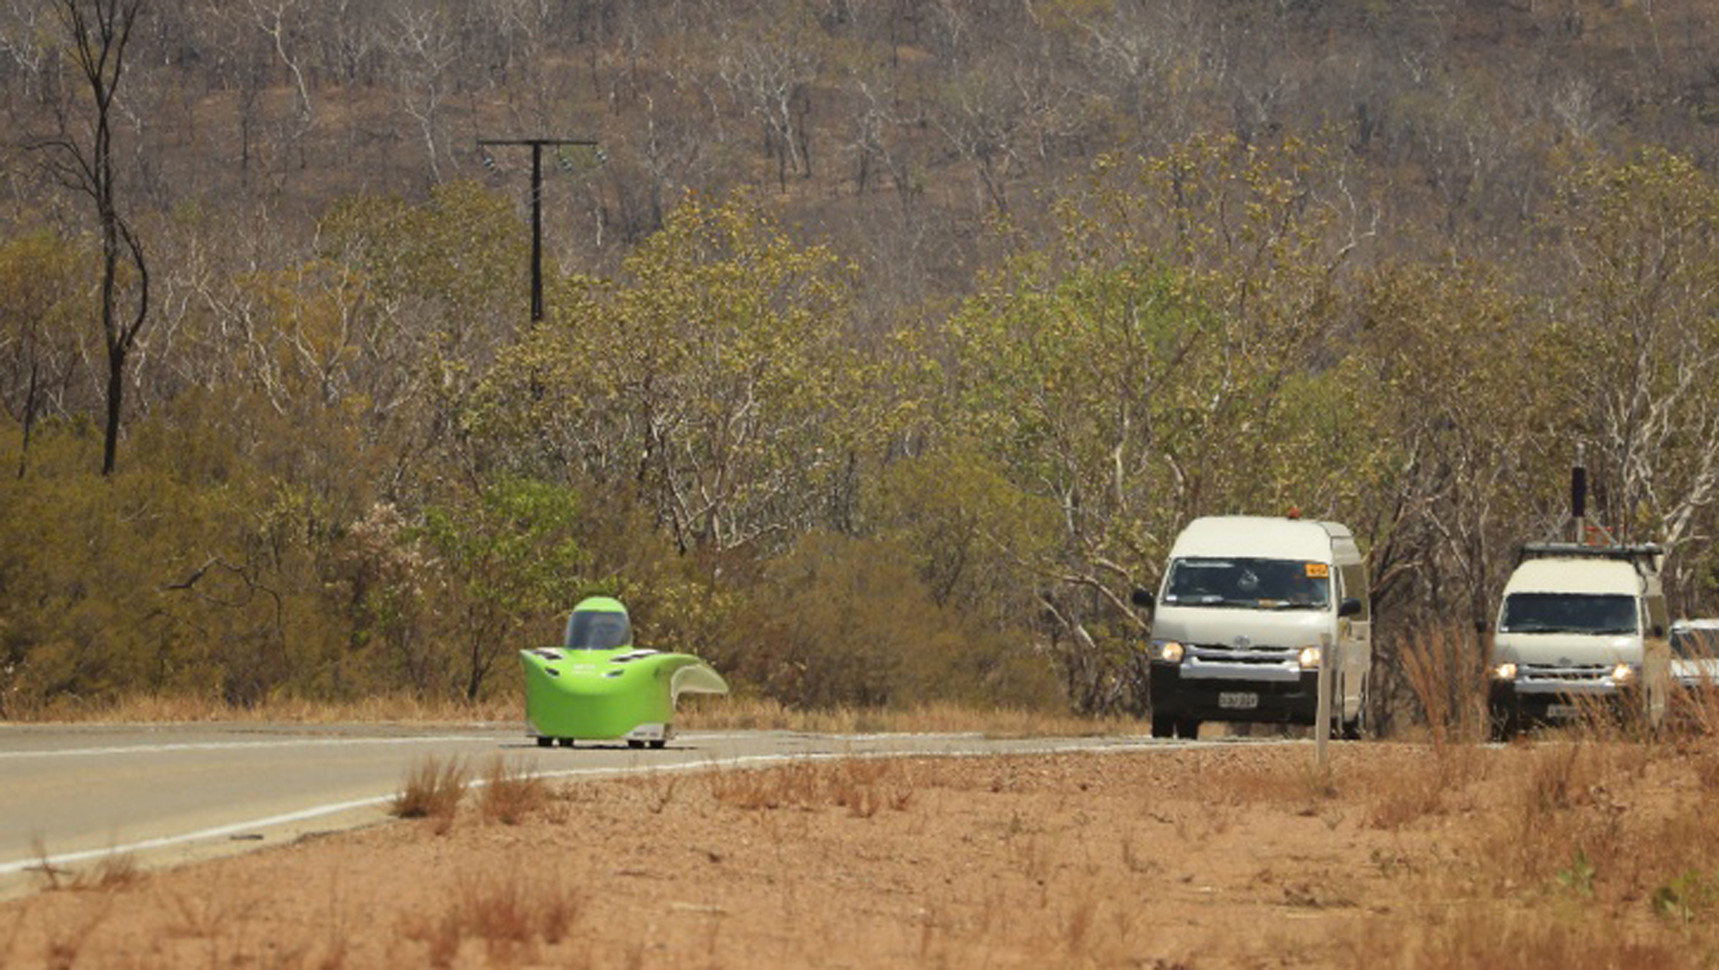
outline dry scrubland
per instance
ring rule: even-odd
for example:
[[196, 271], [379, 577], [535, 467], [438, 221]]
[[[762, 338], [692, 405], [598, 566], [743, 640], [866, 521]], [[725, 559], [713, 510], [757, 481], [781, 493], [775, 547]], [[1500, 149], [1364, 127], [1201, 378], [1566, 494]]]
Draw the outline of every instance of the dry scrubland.
[[[957, 703], [932, 703], [900, 709], [837, 707], [821, 710], [797, 710], [770, 699], [725, 697], [709, 700], [693, 695], [680, 701], [677, 722], [679, 730], [789, 730], [828, 733], [907, 732], [978, 732], [995, 737], [1058, 736], [1091, 736], [1134, 732], [1140, 723], [1135, 718], [1080, 716], [1065, 712], [999, 708], [981, 709]], [[242, 722], [305, 724], [442, 723], [457, 724], [519, 722], [523, 703], [516, 695], [475, 704], [404, 697], [376, 697], [350, 703], [277, 699], [241, 709], [207, 697], [131, 696], [96, 707], [47, 707], [19, 723], [70, 723], [105, 724]]]
[[1709, 809], [1719, 791], [1719, 746], [1708, 741], [1635, 744], [1583, 734], [1494, 749], [1468, 744], [1373, 743], [1339, 746], [1329, 779], [1311, 772], [1309, 747], [1235, 744], [1114, 755], [854, 761], [562, 785], [515, 777], [503, 763], [476, 767], [485, 785], [462, 789], [473, 769], [428, 763], [400, 792], [401, 822], [172, 872], [143, 874], [122, 862], [44, 880], [48, 890], [0, 909], [0, 965], [24, 967], [839, 967], [916, 966], [1267, 967], [1683, 967], [1719, 962], [1719, 818]]

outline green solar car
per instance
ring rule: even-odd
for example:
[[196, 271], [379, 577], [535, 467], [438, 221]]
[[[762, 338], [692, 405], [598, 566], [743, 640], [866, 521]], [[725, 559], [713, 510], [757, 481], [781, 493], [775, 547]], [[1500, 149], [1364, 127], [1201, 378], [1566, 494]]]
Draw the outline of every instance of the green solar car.
[[610, 597], [590, 597], [579, 603], [570, 616], [562, 646], [520, 650], [525, 679], [528, 728], [540, 746], [571, 746], [577, 741], [626, 741], [629, 746], [661, 748], [671, 739], [677, 700], [682, 693], [728, 693], [726, 681], [698, 656], [635, 648], [628, 612], [623, 604]]

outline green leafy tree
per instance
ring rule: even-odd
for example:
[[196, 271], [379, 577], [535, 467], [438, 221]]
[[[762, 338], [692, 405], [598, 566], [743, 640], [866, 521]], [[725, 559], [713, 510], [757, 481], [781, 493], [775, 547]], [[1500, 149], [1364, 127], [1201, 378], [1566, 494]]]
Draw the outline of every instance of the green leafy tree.
[[473, 702], [484, 695], [497, 661], [528, 645], [521, 636], [573, 602], [584, 583], [582, 552], [574, 539], [578, 512], [575, 496], [566, 488], [527, 479], [502, 478], [452, 504], [435, 505], [427, 511], [421, 534], [435, 560], [429, 571], [436, 584], [428, 590], [450, 648], [450, 672], [460, 696]]
[[506, 353], [469, 420], [476, 431], [511, 443], [508, 450], [545, 468], [572, 466], [602, 488], [630, 488], [645, 498], [682, 550], [724, 551], [787, 541], [851, 499], [850, 472], [863, 446], [878, 435], [885, 422], [866, 394], [877, 368], [858, 357], [846, 339], [847, 281], [828, 250], [792, 243], [755, 202], [743, 197], [712, 204], [690, 196], [672, 214], [666, 226], [631, 255], [618, 284], [572, 280], [571, 306]]
[[896, 541], [816, 531], [801, 537], [794, 547], [767, 564], [759, 581], [748, 593], [749, 629], [757, 642], [739, 667], [769, 694], [790, 705], [815, 708], [846, 706], [901, 707], [941, 700], [1023, 707], [1048, 707], [1062, 700], [1047, 659], [1019, 649], [1018, 641], [956, 609], [938, 604], [916, 573], [908, 550]]
[[1318, 428], [1341, 428], [1365, 403], [1332, 391], [1341, 381], [1329, 345], [1339, 319], [1334, 276], [1348, 250], [1332, 241], [1330, 216], [1315, 194], [1319, 155], [1293, 142], [1266, 151], [1217, 140], [1192, 143], [1155, 159], [1107, 160], [1059, 210], [1063, 246], [1053, 254], [1026, 252], [957, 311], [948, 327], [950, 411], [963, 436], [985, 444], [1015, 486], [1053, 501], [1059, 512], [1059, 549], [1053, 567], [1041, 572], [1037, 591], [1078, 709], [1139, 708], [1143, 671], [1129, 646], [1141, 627], [1127, 600], [1131, 585], [1150, 585], [1170, 540], [1187, 518], [1214, 512], [1279, 513], [1291, 505], [1322, 511], [1341, 511], [1350, 462], [1365, 463], [1371, 455], [1342, 453], [1335, 468]]
[[1695, 561], [1711, 549], [1713, 512], [1719, 495], [1719, 349], [1719, 185], [1690, 160], [1662, 151], [1646, 151], [1624, 162], [1579, 170], [1566, 182], [1550, 221], [1557, 229], [1568, 286], [1548, 309], [1555, 322], [1549, 335], [1559, 367], [1541, 377], [1566, 392], [1562, 402], [1571, 417], [1571, 436], [1588, 445], [1588, 456], [1603, 490], [1602, 520], [1619, 537], [1664, 543], [1674, 569], [1681, 560]]
[[73, 243], [44, 230], [16, 235], [0, 242], [0, 398], [19, 426], [21, 435], [17, 467], [19, 477], [26, 475], [32, 435], [44, 413], [65, 413], [67, 388], [78, 360], [74, 321], [88, 309], [82, 282], [84, 255]]

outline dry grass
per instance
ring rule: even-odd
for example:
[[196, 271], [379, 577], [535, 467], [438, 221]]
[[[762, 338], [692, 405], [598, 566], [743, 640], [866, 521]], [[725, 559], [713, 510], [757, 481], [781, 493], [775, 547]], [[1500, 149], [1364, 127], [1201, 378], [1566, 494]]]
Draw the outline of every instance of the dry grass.
[[917, 783], [912, 769], [898, 759], [869, 759], [849, 758], [830, 764], [795, 762], [763, 769], [712, 772], [705, 776], [710, 793], [719, 804], [748, 811], [795, 809], [810, 811], [832, 807], [843, 808], [853, 817], [870, 818], [883, 809], [905, 811], [913, 803]]
[[484, 820], [509, 825], [517, 825], [544, 809], [551, 801], [549, 786], [542, 778], [531, 775], [523, 765], [510, 763], [499, 757], [491, 761], [484, 774], [478, 800], [479, 813]]
[[[0, 907], [0, 963], [9, 966], [549, 966], [1188, 967], [1610, 967], [1711, 965], [1719, 943], [1719, 741], [1697, 736], [1657, 745], [1624, 744], [1568, 731], [1509, 746], [1378, 743], [1336, 746], [1329, 776], [1313, 771], [1308, 746], [1224, 745], [1120, 754], [957, 759], [846, 759], [546, 787], [508, 824], [462, 826], [442, 838], [419, 826], [384, 827], [235, 861], [90, 893], [43, 893], [22, 922]], [[482, 788], [506, 788], [518, 768], [490, 765]], [[464, 817], [493, 817], [480, 794], [456, 809]], [[104, 912], [98, 933], [74, 932]]]
[[1633, 933], [1621, 933], [1613, 920], [1585, 920], [1575, 916], [1512, 905], [1500, 906], [1472, 903], [1420, 926], [1364, 935], [1353, 946], [1347, 965], [1358, 968], [1394, 967], [1403, 970], [1509, 967], [1525, 970], [1633, 970], [1638, 967], [1665, 970], [1711, 966], [1710, 954], [1675, 936], [1656, 934], [1646, 940]]
[[134, 856], [128, 853], [114, 853], [102, 857], [89, 870], [80, 873], [74, 881], [72, 888], [86, 891], [105, 892], [128, 888], [142, 881], [145, 877]]
[[[1091, 736], [1144, 733], [1140, 722], [1131, 718], [1089, 718], [1051, 711], [981, 708], [944, 703], [899, 710], [868, 708], [798, 710], [767, 699], [693, 696], [682, 699], [676, 725], [683, 730], [765, 729], [847, 734], [888, 733], [976, 733], [992, 737]], [[523, 710], [523, 700], [511, 694], [475, 704], [425, 700], [410, 696], [373, 697], [345, 704], [278, 697], [250, 707], [233, 707], [213, 699], [190, 696], [134, 696], [96, 705], [65, 703], [13, 714], [20, 723], [207, 723], [218, 722], [312, 724], [369, 723], [470, 723], [517, 722]]]
[[1406, 638], [1401, 649], [1403, 671], [1421, 711], [1431, 744], [1440, 751], [1453, 744], [1470, 743], [1484, 739], [1487, 732], [1485, 668], [1470, 634], [1454, 624], [1420, 629]]
[[438, 832], [446, 832], [451, 825], [470, 778], [468, 768], [458, 759], [444, 760], [431, 756], [416, 763], [390, 805], [390, 812], [397, 817], [407, 819], [422, 818], [432, 820]]
[[214, 698], [192, 695], [136, 695], [95, 703], [64, 700], [41, 707], [10, 712], [18, 723], [207, 723], [212, 722], [322, 724], [347, 723], [457, 723], [518, 721], [522, 703], [510, 696], [473, 704], [442, 700], [427, 700], [409, 695], [371, 697], [349, 702], [314, 701], [295, 698], [273, 698], [252, 706], [234, 706]]
[[[494, 820], [433, 837], [431, 826], [382, 827], [232, 862], [222, 872], [257, 872], [249, 881], [180, 872], [84, 893], [42, 893], [27, 919], [0, 910], [0, 965], [76, 967], [539, 967], [1304, 967], [1696, 967], [1719, 957], [1719, 739], [1688, 733], [1648, 746], [1573, 728], [1509, 745], [1375, 743], [1335, 746], [1330, 775], [1314, 771], [1309, 746], [1222, 745], [1091, 755], [984, 758], [853, 758], [560, 785], [525, 778], [518, 766], [493, 761], [472, 800], [450, 801], [461, 818]], [[427, 762], [414, 772], [417, 789], [459, 789], [450, 765]]]
[[87, 891], [103, 892], [131, 887], [145, 878], [134, 856], [128, 853], [110, 853], [101, 857], [90, 867], [78, 871], [52, 864], [46, 845], [39, 836], [32, 840], [32, 854], [39, 862], [30, 869], [42, 891]]
[[517, 859], [492, 871], [464, 873], [452, 898], [434, 915], [412, 914], [403, 919], [398, 933], [404, 938], [425, 944], [427, 962], [438, 969], [453, 966], [472, 940], [482, 947], [488, 964], [508, 966], [535, 961], [537, 946], [561, 944], [578, 925], [583, 907], [582, 897], [567, 888], [566, 882], [534, 860]]
[[978, 733], [993, 737], [1090, 736], [1140, 734], [1146, 731], [1138, 720], [1130, 718], [1087, 718], [1064, 713], [1001, 708], [976, 708], [953, 704], [931, 704], [900, 710], [865, 708], [840, 708], [824, 710], [797, 710], [767, 699], [730, 697], [714, 698], [696, 696], [682, 701], [681, 727], [710, 730], [735, 729], [790, 730], [842, 734], [891, 733]]

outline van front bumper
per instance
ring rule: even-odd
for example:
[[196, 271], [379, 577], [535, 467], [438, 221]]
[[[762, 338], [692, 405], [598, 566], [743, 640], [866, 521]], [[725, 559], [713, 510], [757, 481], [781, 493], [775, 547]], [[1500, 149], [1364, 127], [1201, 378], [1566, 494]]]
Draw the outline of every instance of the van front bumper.
[[1640, 710], [1641, 693], [1636, 685], [1621, 686], [1609, 681], [1569, 681], [1561, 683], [1542, 681], [1528, 683], [1494, 680], [1489, 684], [1488, 705], [1494, 723], [1531, 724], [1566, 724], [1580, 721], [1591, 714], [1612, 717], [1633, 713]]
[[1231, 677], [1185, 677], [1179, 664], [1153, 663], [1150, 669], [1149, 694], [1153, 716], [1183, 719], [1299, 724], [1312, 725], [1317, 718], [1318, 670], [1297, 671], [1288, 676], [1274, 669], [1270, 679]]

